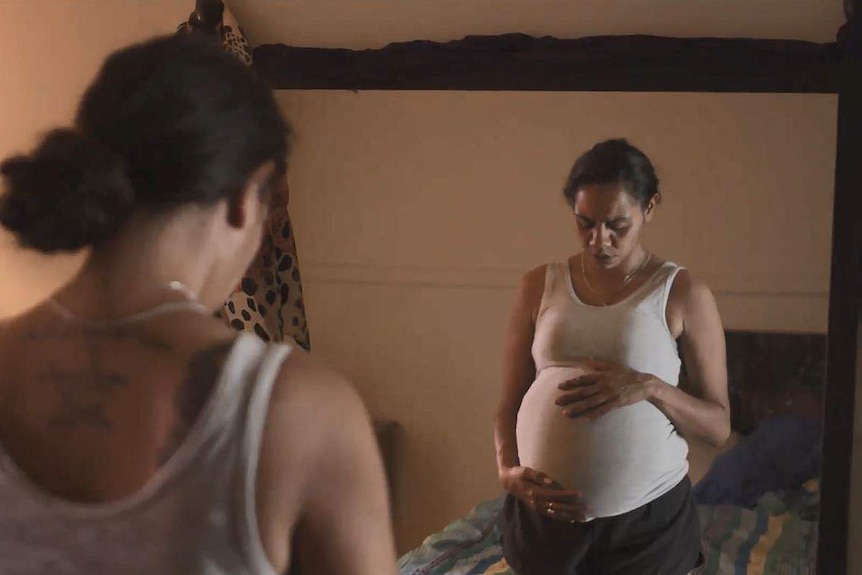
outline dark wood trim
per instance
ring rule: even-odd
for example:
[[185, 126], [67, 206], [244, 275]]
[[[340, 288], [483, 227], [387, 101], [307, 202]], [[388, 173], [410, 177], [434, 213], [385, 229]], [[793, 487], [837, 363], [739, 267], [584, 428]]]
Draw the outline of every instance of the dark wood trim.
[[818, 544], [818, 574], [846, 574], [849, 549], [848, 534], [852, 460], [854, 448], [854, 414], [858, 361], [860, 317], [862, 304], [862, 191], [862, 63], [848, 59], [844, 63], [844, 80], [839, 97], [837, 157], [836, 161], [831, 279], [827, 349], [827, 380], [824, 410], [824, 436], [820, 518]]
[[381, 49], [359, 50], [297, 47], [279, 44], [259, 46], [254, 53], [254, 65], [275, 89], [574, 91], [750, 92], [838, 93], [840, 53], [838, 44], [821, 44], [792, 40], [697, 38], [674, 38], [647, 36], [607, 36], [576, 39], [536, 38], [522, 34], [507, 34], [498, 36], [469, 36], [461, 40], [443, 43], [418, 41], [391, 44]]

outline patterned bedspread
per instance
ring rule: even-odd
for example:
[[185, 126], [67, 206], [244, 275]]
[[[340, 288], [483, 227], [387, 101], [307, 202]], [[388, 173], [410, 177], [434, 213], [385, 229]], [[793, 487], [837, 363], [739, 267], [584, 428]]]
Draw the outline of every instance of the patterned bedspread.
[[[816, 512], [819, 498], [817, 482], [812, 481], [793, 493], [769, 493], [762, 498], [754, 509], [730, 506], [699, 506], [706, 562], [699, 575], [807, 575], [814, 572], [817, 533]], [[504, 501], [502, 497], [479, 504], [467, 516], [452, 523], [443, 530], [428, 537], [420, 546], [399, 559], [400, 575], [515, 575], [503, 558], [499, 542], [500, 532], [497, 519]]]

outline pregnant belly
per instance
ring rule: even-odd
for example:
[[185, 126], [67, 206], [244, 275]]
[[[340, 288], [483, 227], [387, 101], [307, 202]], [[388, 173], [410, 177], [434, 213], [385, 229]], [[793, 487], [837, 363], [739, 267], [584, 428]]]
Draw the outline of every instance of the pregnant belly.
[[593, 422], [565, 417], [554, 401], [560, 395], [557, 385], [585, 373], [580, 368], [552, 367], [542, 370], [523, 399], [517, 418], [517, 444], [521, 464], [546, 473], [564, 486], [581, 491], [597, 517], [618, 515], [639, 507], [676, 485], [687, 472], [687, 445], [664, 414], [650, 403], [643, 402], [617, 409]]

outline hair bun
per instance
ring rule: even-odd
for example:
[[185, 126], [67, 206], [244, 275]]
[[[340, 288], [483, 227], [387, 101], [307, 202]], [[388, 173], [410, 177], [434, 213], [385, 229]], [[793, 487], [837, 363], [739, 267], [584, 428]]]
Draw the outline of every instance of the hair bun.
[[5, 192], [0, 198], [0, 224], [16, 235], [21, 245], [46, 253], [73, 251], [96, 244], [110, 237], [128, 219], [134, 204], [134, 191], [120, 158], [85, 136], [71, 129], [50, 131], [31, 155], [12, 157], [0, 164], [0, 173], [5, 181]]

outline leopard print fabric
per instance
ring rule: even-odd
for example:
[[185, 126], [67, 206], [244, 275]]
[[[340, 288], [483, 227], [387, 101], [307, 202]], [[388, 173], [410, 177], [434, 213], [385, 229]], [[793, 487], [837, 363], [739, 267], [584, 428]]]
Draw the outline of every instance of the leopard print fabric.
[[270, 210], [269, 221], [260, 251], [242, 280], [238, 290], [231, 295], [223, 309], [224, 317], [235, 329], [252, 331], [265, 340], [281, 341], [292, 340], [306, 349], [311, 349], [295, 241], [288, 211], [287, 188], [275, 196]]
[[250, 46], [246, 37], [242, 29], [237, 25], [235, 33], [232, 26], [225, 24], [222, 28], [222, 41], [224, 49], [235, 56], [248, 66], [252, 65], [252, 59]]
[[[288, 210], [289, 191], [286, 182], [283, 188], [274, 193], [261, 248], [236, 290], [230, 297], [217, 315], [238, 331], [251, 331], [266, 341], [294, 341], [305, 349], [310, 349], [310, 338], [307, 323], [295, 240]], [[220, 31], [223, 48], [247, 65], [252, 65], [252, 54], [249, 43], [244, 33], [226, 6]], [[188, 33], [192, 31], [187, 22], [178, 26], [178, 33]]]

